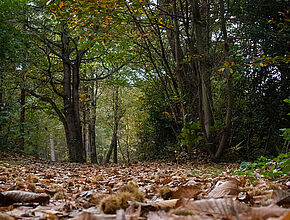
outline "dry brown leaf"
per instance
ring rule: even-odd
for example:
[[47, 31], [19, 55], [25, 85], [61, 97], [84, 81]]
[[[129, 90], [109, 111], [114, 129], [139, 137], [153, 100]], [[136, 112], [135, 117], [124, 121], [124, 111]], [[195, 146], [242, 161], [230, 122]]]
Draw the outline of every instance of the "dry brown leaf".
[[148, 220], [210, 220], [213, 218], [208, 218], [204, 216], [193, 215], [189, 216], [183, 216], [171, 215], [163, 211], [159, 211], [157, 212], [150, 212], [147, 217]]
[[269, 206], [265, 207], [257, 207], [251, 208], [251, 210], [243, 215], [244, 216], [248, 216], [254, 219], [266, 219], [272, 217], [280, 217], [286, 215], [290, 210], [288, 209], [283, 208], [276, 206]]
[[126, 209], [125, 214], [126, 219], [135, 220], [135, 219], [139, 219], [139, 218], [141, 215], [141, 205], [139, 205], [136, 211], [133, 205], [130, 206]]
[[238, 195], [240, 191], [238, 186], [239, 182], [237, 180], [233, 179], [219, 184], [218, 182], [217, 185], [215, 187], [208, 195], [209, 198], [221, 198], [230, 195]]
[[0, 213], [1, 211], [5, 212], [6, 211], [10, 211], [14, 209], [14, 206], [12, 205], [8, 205], [10, 206], [6, 206], [0, 207]]
[[92, 213], [85, 212], [80, 215], [73, 218], [72, 220], [114, 220], [116, 219], [116, 215], [110, 215], [102, 214], [96, 215]]
[[183, 207], [184, 207], [190, 210], [193, 210], [199, 213], [218, 214], [224, 216], [236, 216], [240, 213], [242, 213], [250, 209], [248, 206], [238, 201], [234, 200], [230, 198], [224, 198], [220, 199], [205, 199], [196, 201], [192, 200], [183, 201]]
[[15, 218], [6, 214], [2, 213], [0, 213], [0, 219], [3, 220], [14, 220]]
[[173, 199], [171, 200], [164, 200], [156, 202], [145, 203], [141, 203], [136, 201], [130, 201], [128, 202], [131, 207], [137, 207], [141, 206], [143, 210], [144, 209], [147, 209], [149, 211], [153, 211], [161, 209], [166, 209], [175, 208], [177, 203], [178, 199]]
[[173, 192], [172, 197], [172, 199], [189, 198], [193, 198], [196, 199], [197, 196], [202, 192], [200, 188], [197, 186], [193, 185], [189, 185], [187, 186], [179, 186], [177, 191]]
[[280, 220], [289, 220], [290, 218], [290, 211], [288, 211], [288, 213], [281, 217], [283, 218]]
[[177, 203], [178, 199], [173, 199], [169, 200], [165, 200], [157, 202], [151, 203], [150, 204], [154, 206], [159, 208], [160, 209], [166, 209], [175, 208]]
[[288, 208], [290, 205], [290, 192], [285, 190], [279, 189], [275, 189], [277, 190], [274, 190], [272, 194], [272, 198], [275, 203], [276, 204], [280, 206], [281, 205], [286, 205]]
[[50, 199], [48, 195], [44, 194], [39, 194], [30, 192], [20, 191], [15, 190], [13, 191], [8, 191], [0, 193], [0, 205], [10, 205], [14, 203], [33, 203], [48, 204]]

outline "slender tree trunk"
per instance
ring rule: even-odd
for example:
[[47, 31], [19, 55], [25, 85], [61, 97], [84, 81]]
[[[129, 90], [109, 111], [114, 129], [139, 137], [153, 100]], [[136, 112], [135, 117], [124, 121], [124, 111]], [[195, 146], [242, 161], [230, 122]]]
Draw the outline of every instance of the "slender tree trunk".
[[24, 137], [25, 130], [24, 126], [25, 120], [25, 101], [26, 93], [24, 89], [21, 89], [20, 106], [21, 104], [20, 121], [20, 137], [19, 150], [24, 151], [25, 138]]
[[117, 164], [118, 160], [118, 143], [117, 142], [118, 140], [117, 131], [116, 134], [114, 138], [115, 139], [114, 142], [114, 155], [113, 159], [114, 163], [115, 163]]
[[211, 75], [211, 69], [209, 65], [209, 61], [206, 57], [209, 52], [209, 32], [208, 28], [209, 24], [208, 18], [209, 4], [208, 2], [200, 2], [200, 4], [196, 1], [192, 1], [191, 3], [194, 22], [194, 29], [196, 44], [197, 53], [206, 56], [198, 59], [195, 63], [195, 71], [198, 79], [199, 89], [199, 110], [200, 124], [202, 128], [203, 135], [209, 152], [212, 158], [214, 157], [215, 147], [213, 142], [211, 128], [214, 124], [214, 119], [212, 106], [211, 102], [212, 98], [210, 77]]
[[[214, 158], [218, 160], [221, 156], [227, 144], [228, 146], [228, 141], [230, 133], [232, 117], [233, 99], [233, 92], [232, 76], [229, 70], [227, 70], [226, 73], [228, 75], [227, 84], [228, 89], [227, 94], [227, 110], [225, 118], [225, 125], [223, 133], [217, 150]], [[224, 2], [224, 0], [219, 0], [221, 17], [221, 29], [223, 34], [224, 44], [224, 53], [225, 59], [228, 59], [229, 47], [228, 36], [227, 38], [226, 21], [224, 15], [225, 15]]]
[[83, 156], [86, 162], [88, 159], [87, 144], [86, 139], [86, 135], [87, 131], [86, 127], [87, 115], [86, 108], [86, 104], [83, 104], [83, 123], [82, 130], [83, 140], [82, 138], [83, 142]]
[[229, 90], [228, 93], [228, 97], [227, 110], [225, 120], [225, 125], [223, 133], [218, 147], [217, 151], [215, 155], [215, 159], [219, 159], [222, 155], [223, 152], [225, 148], [228, 144], [228, 140], [230, 135], [231, 129], [232, 112], [233, 104], [233, 91], [232, 78], [230, 75], [228, 81], [227, 85]]
[[122, 116], [122, 113], [120, 112], [119, 105], [119, 90], [118, 85], [115, 89], [114, 87], [113, 103], [114, 121], [114, 125], [112, 138], [109, 150], [106, 156], [105, 163], [108, 163], [112, 154], [113, 150], [114, 152], [114, 156], [113, 161], [114, 159], [114, 163], [117, 163], [117, 148], [118, 132], [119, 122]]
[[89, 136], [89, 132], [87, 131], [86, 131], [85, 136], [85, 144], [86, 158], [91, 159], [91, 153], [90, 155], [91, 150], [90, 152]]
[[55, 156], [54, 143], [53, 136], [54, 135], [50, 134], [50, 150], [51, 154], [50, 155], [51, 161], [56, 161]]
[[91, 162], [93, 163], [97, 163], [96, 145], [95, 138], [95, 124], [89, 124], [89, 139], [90, 143], [91, 157]]
[[91, 157], [91, 161], [92, 163], [96, 163], [98, 162], [97, 160], [96, 143], [95, 122], [96, 124], [96, 108], [97, 90], [97, 82], [93, 82], [93, 85], [91, 91], [91, 100], [92, 102], [90, 106], [90, 116], [91, 116], [89, 124], [89, 137], [90, 143]]
[[[2, 117], [2, 111], [4, 107], [3, 103], [3, 99], [2, 84], [2, 79], [1, 79], [2, 77], [0, 76], [0, 117]], [[0, 134], [1, 136], [2, 128], [2, 121], [0, 121]], [[0, 144], [2, 144], [2, 140], [1, 139]]]
[[117, 143], [117, 137], [118, 125], [116, 124], [115, 123], [113, 133], [110, 146], [109, 149], [109, 150], [106, 156], [105, 163], [109, 163], [111, 156], [114, 150], [114, 163], [117, 163], [116, 153]]

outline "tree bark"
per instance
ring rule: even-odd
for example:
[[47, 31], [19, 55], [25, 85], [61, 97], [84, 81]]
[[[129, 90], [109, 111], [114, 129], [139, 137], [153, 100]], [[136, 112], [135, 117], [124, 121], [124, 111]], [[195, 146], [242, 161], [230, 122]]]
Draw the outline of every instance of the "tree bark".
[[[2, 76], [0, 76], [0, 117], [2, 117], [2, 111], [4, 107], [3, 103], [3, 99], [2, 84]], [[0, 134], [1, 136], [2, 128], [2, 121], [0, 121]], [[1, 144], [2, 142], [3, 141], [0, 142]]]
[[65, 130], [70, 161], [75, 162], [84, 162], [85, 160], [83, 156], [83, 147], [81, 125], [80, 121], [79, 106], [79, 75], [80, 61], [78, 56], [73, 64], [70, 60], [70, 53], [71, 49], [69, 44], [69, 40], [68, 36], [64, 33], [62, 33], [62, 49], [63, 69], [64, 77], [63, 84], [63, 88], [64, 93], [63, 98], [64, 107], [65, 125]]
[[[232, 117], [233, 99], [233, 92], [232, 76], [229, 70], [227, 70], [226, 73], [228, 75], [227, 84], [228, 89], [227, 92], [227, 110], [225, 118], [225, 126], [220, 140], [219, 145], [214, 157], [217, 161], [221, 156], [227, 144], [228, 146], [228, 140], [230, 133]], [[224, 16], [225, 12], [224, 5], [224, 0], [219, 0], [221, 17], [221, 29], [223, 34], [224, 44], [224, 56], [226, 60], [228, 58], [229, 48], [229, 44], [227, 34], [226, 25], [226, 21]]]
[[24, 126], [25, 120], [25, 109], [26, 111], [25, 105], [25, 101], [26, 93], [24, 89], [21, 89], [20, 106], [21, 104], [20, 121], [20, 135], [19, 150], [24, 151], [25, 137], [24, 139], [25, 130]]
[[205, 2], [191, 1], [192, 10], [192, 14], [194, 22], [194, 29], [196, 44], [197, 53], [202, 57], [195, 61], [195, 72], [198, 77], [199, 95], [199, 116], [200, 124], [202, 128], [203, 135], [210, 155], [213, 157], [215, 152], [215, 148], [213, 143], [212, 136], [211, 128], [214, 124], [214, 119], [212, 107], [211, 102], [212, 98], [210, 77], [211, 75], [211, 69], [209, 65], [209, 61], [207, 57], [209, 53], [209, 32], [208, 28], [209, 24], [207, 18], [208, 13], [209, 9], [209, 3]]
[[113, 150], [114, 152], [114, 157], [113, 159], [114, 163], [117, 163], [117, 149], [118, 133], [118, 129], [120, 120], [122, 116], [122, 113], [120, 112], [119, 105], [119, 87], [117, 86], [113, 89], [115, 90], [113, 96], [113, 104], [114, 120], [114, 124], [113, 133], [109, 150], [106, 156], [105, 163], [109, 163]]
[[93, 163], [97, 163], [98, 161], [96, 149], [96, 135], [95, 131], [96, 115], [96, 108], [97, 90], [98, 90], [97, 85], [98, 85], [97, 82], [93, 82], [93, 84], [91, 88], [91, 94], [90, 92], [92, 102], [90, 106], [90, 120], [88, 130], [89, 128], [90, 151], [91, 149], [91, 162]]
[[51, 154], [50, 155], [51, 161], [56, 161], [55, 156], [54, 143], [53, 136], [54, 135], [50, 134], [50, 150]]

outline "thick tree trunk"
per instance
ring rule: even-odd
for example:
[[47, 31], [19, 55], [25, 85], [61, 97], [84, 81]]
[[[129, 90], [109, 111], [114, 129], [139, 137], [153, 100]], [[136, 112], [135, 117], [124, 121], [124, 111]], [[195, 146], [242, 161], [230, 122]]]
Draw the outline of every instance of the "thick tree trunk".
[[25, 130], [24, 126], [25, 120], [25, 101], [26, 93], [24, 89], [21, 89], [20, 106], [21, 104], [20, 121], [20, 135], [19, 150], [24, 151], [25, 137], [24, 139]]
[[79, 109], [79, 75], [80, 61], [77, 57], [74, 64], [71, 63], [70, 58], [70, 53], [71, 49], [69, 45], [69, 40], [67, 35], [64, 32], [62, 35], [62, 49], [63, 69], [64, 77], [63, 84], [63, 88], [64, 93], [63, 98], [64, 107], [65, 125], [65, 130], [70, 161], [75, 162], [84, 162], [83, 151], [82, 133], [81, 128]]
[[69, 112], [66, 116], [66, 122], [67, 126], [65, 127], [66, 139], [69, 152], [69, 158], [71, 162], [83, 162], [85, 161], [83, 157], [83, 147], [81, 129], [80, 124], [77, 124], [75, 119], [75, 115], [72, 114], [74, 113], [69, 114]]

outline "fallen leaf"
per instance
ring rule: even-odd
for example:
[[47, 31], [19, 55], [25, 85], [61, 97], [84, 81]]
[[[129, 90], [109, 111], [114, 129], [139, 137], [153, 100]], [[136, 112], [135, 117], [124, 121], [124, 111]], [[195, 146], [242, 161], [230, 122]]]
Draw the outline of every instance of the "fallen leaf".
[[31, 192], [19, 191], [16, 190], [12, 191], [8, 191], [0, 193], [0, 205], [4, 206], [9, 205], [16, 203], [33, 203], [48, 204], [49, 202], [50, 197], [48, 195], [44, 194], [39, 194]]
[[234, 179], [227, 181], [219, 184], [219, 181], [216, 186], [208, 195], [209, 198], [221, 198], [228, 195], [238, 195], [240, 191], [238, 185], [238, 181]]
[[71, 219], [72, 220], [116, 220], [116, 219], [118, 220], [118, 216], [114, 214], [95, 214], [87, 212], [83, 212], [83, 213]]
[[198, 186], [192, 185], [188, 185], [190, 186], [179, 186], [177, 191], [174, 191], [171, 198], [173, 199], [188, 198], [192, 198], [196, 199], [198, 195], [202, 192], [200, 188]]
[[0, 213], [0, 219], [3, 220], [14, 220], [15, 218], [9, 215], [3, 214], [5, 213]]
[[139, 219], [139, 218], [141, 215], [141, 205], [139, 205], [136, 211], [133, 205], [132, 205], [128, 207], [125, 212], [126, 219], [128, 219], [129, 217], [130, 220]]
[[210, 217], [196, 215], [184, 216], [171, 215], [163, 211], [160, 211], [156, 212], [150, 212], [147, 217], [148, 220], [212, 220], [212, 218], [208, 218]]
[[159, 208], [160, 209], [167, 209], [174, 208], [176, 206], [178, 199], [173, 199], [169, 200], [165, 200], [157, 202], [151, 203], [150, 204], [154, 206]]
[[275, 189], [277, 190], [274, 190], [272, 194], [272, 198], [275, 203], [276, 204], [280, 206], [281, 205], [286, 205], [288, 208], [290, 205], [290, 192], [285, 190], [279, 189]]
[[214, 214], [218, 214], [224, 216], [237, 216], [237, 214], [242, 213], [250, 209], [248, 206], [238, 201], [234, 200], [230, 198], [224, 198], [220, 199], [206, 199], [194, 201], [195, 200], [188, 200], [183, 202], [183, 207], [187, 208], [187, 209], [196, 211], [200, 213]]
[[286, 215], [290, 210], [288, 209], [283, 208], [276, 206], [268, 206], [266, 207], [256, 207], [252, 208], [245, 214], [242, 216], [249, 216], [253, 219], [266, 219], [272, 217], [278, 217]]

